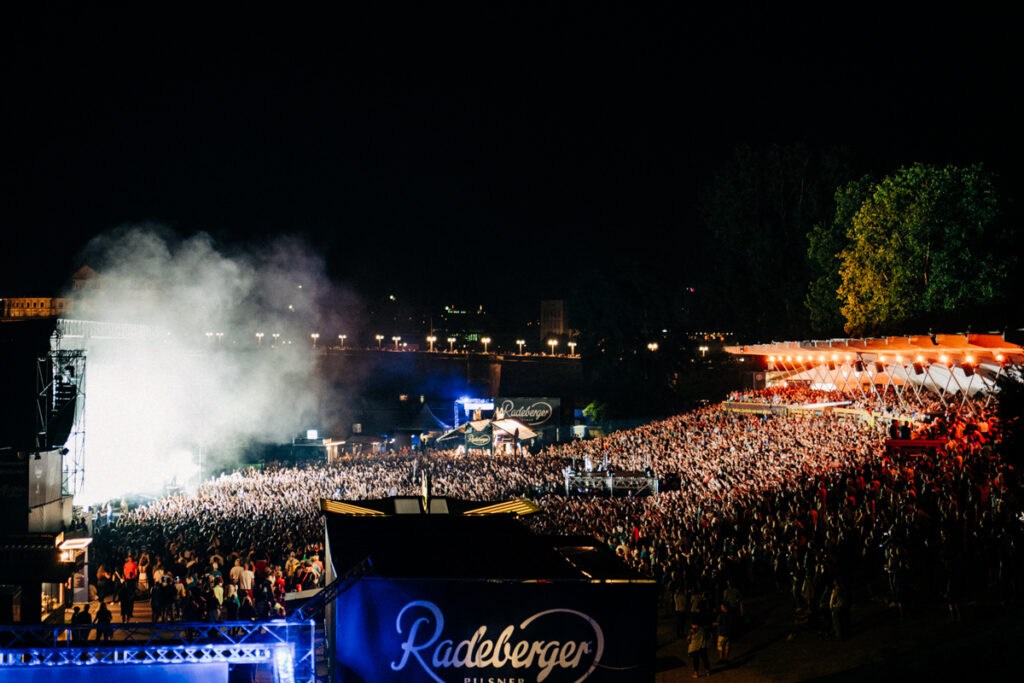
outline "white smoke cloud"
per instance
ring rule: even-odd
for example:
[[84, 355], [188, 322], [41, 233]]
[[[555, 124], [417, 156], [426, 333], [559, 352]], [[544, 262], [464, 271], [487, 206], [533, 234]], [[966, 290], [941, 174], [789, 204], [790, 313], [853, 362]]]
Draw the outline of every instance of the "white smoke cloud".
[[319, 331], [324, 346], [341, 330], [355, 331], [339, 312], [355, 308], [354, 296], [329, 281], [323, 260], [296, 239], [282, 239], [264, 247], [225, 249], [204, 233], [184, 238], [156, 225], [123, 228], [94, 240], [86, 249], [85, 260], [99, 275], [71, 292], [73, 318], [140, 325], [127, 334], [97, 335], [83, 342], [87, 352], [85, 392], [85, 483], [80, 502], [94, 503], [131, 493], [160, 493], [166, 484], [195, 485], [200, 461], [209, 469], [215, 459], [236, 453], [254, 441], [282, 443], [319, 422], [321, 401], [311, 334]]

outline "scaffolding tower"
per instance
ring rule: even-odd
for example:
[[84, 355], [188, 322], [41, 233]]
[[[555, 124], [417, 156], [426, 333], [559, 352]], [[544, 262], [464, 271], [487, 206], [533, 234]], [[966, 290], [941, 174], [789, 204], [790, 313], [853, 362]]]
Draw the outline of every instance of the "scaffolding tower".
[[51, 336], [49, 351], [45, 357], [37, 359], [36, 430], [36, 450], [47, 450], [60, 449], [63, 459], [62, 495], [75, 495], [81, 492], [84, 481], [85, 467], [85, 424], [85, 386], [86, 352], [82, 349], [66, 349], [61, 347], [62, 334], [59, 328]]

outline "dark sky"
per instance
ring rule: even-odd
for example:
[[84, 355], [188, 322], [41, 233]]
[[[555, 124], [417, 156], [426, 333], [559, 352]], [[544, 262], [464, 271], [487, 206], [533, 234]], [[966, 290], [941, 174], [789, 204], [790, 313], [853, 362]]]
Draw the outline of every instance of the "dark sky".
[[184, 234], [205, 229], [228, 243], [260, 241], [282, 233], [303, 235], [330, 260], [332, 275], [373, 297], [391, 288], [431, 299], [492, 304], [564, 295], [579, 267], [633, 260], [699, 280], [701, 254], [679, 255], [682, 238], [700, 229], [696, 205], [716, 170], [740, 144], [848, 145], [873, 169], [884, 172], [914, 161], [984, 162], [1010, 181], [1019, 177], [1020, 24], [1016, 19], [856, 5], [839, 14], [777, 14], [775, 9], [696, 9], [674, 2], [658, 4], [479, 3], [458, 9], [376, 3], [371, 13], [325, 14], [283, 6], [262, 15], [240, 4], [234, 9], [48, 7], [6, 15], [2, 30], [5, 229], [0, 295], [46, 293], [65, 281], [88, 238], [122, 223], [164, 222]]

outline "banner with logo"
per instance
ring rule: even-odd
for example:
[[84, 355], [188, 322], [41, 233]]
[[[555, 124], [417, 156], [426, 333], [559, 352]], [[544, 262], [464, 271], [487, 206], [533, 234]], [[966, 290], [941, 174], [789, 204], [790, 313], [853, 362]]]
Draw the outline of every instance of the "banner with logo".
[[788, 406], [762, 403], [731, 401], [726, 401], [722, 403], [722, 410], [730, 412], [763, 415], [781, 415], [785, 416], [789, 410]]
[[543, 397], [539, 398], [500, 398], [495, 400], [495, 413], [502, 413], [504, 417], [514, 419], [536, 430], [548, 426], [560, 424], [560, 399]]
[[431, 681], [438, 683], [627, 683], [653, 681], [656, 640], [656, 586], [652, 583], [619, 583], [613, 584], [403, 580], [365, 577], [336, 599], [336, 658], [342, 682], [407, 683]]
[[465, 435], [466, 441], [466, 449], [485, 450], [491, 453], [493, 440], [493, 427], [489, 421], [486, 425], [480, 429], [475, 429], [472, 423], [467, 424]]

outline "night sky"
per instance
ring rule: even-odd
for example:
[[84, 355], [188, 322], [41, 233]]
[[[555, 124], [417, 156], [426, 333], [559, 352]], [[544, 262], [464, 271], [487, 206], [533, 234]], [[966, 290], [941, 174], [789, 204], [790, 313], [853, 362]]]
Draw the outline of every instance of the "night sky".
[[737, 145], [802, 144], [852, 148], [863, 169], [884, 173], [914, 161], [984, 163], [997, 173], [1009, 204], [1020, 182], [1020, 21], [990, 13], [950, 14], [857, 4], [838, 14], [780, 14], [772, 8], [694, 9], [687, 3], [566, 4], [482, 3], [457, 9], [368, 2], [374, 10], [328, 14], [286, 7], [262, 15], [241, 4], [232, 10], [186, 9], [175, 5], [106, 9], [69, 5], [7, 13], [2, 25], [5, 229], [0, 295], [52, 294], [81, 262], [76, 255], [89, 238], [120, 224], [155, 220], [183, 233], [206, 230], [227, 244], [260, 242], [279, 234], [300, 234], [329, 261], [331, 275], [372, 299], [393, 290], [425, 301], [535, 307], [541, 297], [563, 297], [580, 269], [638, 262], [698, 283], [704, 277], [699, 198]]

